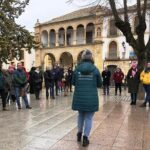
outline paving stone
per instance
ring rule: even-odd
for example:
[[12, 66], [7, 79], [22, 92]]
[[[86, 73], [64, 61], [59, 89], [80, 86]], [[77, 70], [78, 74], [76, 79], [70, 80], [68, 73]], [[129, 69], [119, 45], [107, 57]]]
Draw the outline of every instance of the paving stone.
[[122, 96], [114, 96], [114, 89], [111, 89], [110, 96], [106, 96], [102, 95], [102, 90], [99, 90], [100, 103], [100, 107], [99, 111], [95, 113], [93, 123], [93, 127], [89, 138], [90, 140], [90, 144], [87, 148], [83, 148], [81, 143], [76, 142], [77, 126], [77, 112], [71, 111], [72, 96], [72, 92], [65, 98], [61, 92], [59, 97], [58, 95], [55, 100], [46, 100], [45, 95], [45, 91], [42, 92], [40, 101], [35, 100], [34, 95], [30, 95], [30, 102], [33, 109], [27, 111], [24, 107], [24, 103], [22, 103], [23, 109], [18, 111], [15, 103], [10, 103], [9, 107], [9, 111], [4, 112], [0, 110], [0, 150], [85, 150], [83, 149], [90, 150], [150, 150], [150, 117], [149, 108], [140, 108], [139, 105], [143, 102], [139, 101], [137, 102], [137, 106], [130, 106], [130, 97], [127, 91], [123, 91]]

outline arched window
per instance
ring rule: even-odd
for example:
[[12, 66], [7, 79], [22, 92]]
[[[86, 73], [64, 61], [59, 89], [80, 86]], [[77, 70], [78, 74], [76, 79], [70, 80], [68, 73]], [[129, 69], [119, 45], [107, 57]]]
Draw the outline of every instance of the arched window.
[[84, 32], [84, 26], [82, 25], [78, 25], [77, 29], [76, 33], [77, 31], [76, 36], [77, 44], [84, 44], [84, 34], [85, 30]]
[[52, 47], [50, 48], [55, 47], [56, 43], [56, 34], [54, 29], [53, 29], [51, 30], [50, 31], [50, 47]]
[[97, 29], [97, 37], [100, 37], [101, 35], [101, 28], [99, 26]]
[[44, 60], [44, 69], [45, 71], [46, 67], [50, 67], [51, 70], [53, 66], [54, 66], [55, 62], [55, 56], [53, 54], [49, 53], [45, 55]]
[[67, 67], [73, 66], [73, 58], [71, 54], [72, 53], [66, 52], [65, 52], [61, 54], [60, 59], [60, 65]]
[[93, 43], [94, 39], [93, 41], [94, 37], [94, 32], [95, 28], [93, 23], [89, 23], [86, 28], [86, 43], [88, 44]]
[[43, 48], [48, 47], [48, 33], [45, 29], [43, 32], [42, 30], [41, 40], [42, 46]]
[[116, 36], [117, 34], [117, 29], [115, 25], [115, 20], [110, 20], [110, 36]]
[[65, 32], [64, 28], [60, 28], [59, 31], [58, 36], [59, 46], [65, 46]]
[[72, 28], [71, 26], [67, 28], [67, 40], [66, 38], [67, 42], [67, 45], [73, 45], [73, 33], [74, 35], [73, 30], [73, 26]]
[[117, 59], [117, 43], [114, 41], [112, 41], [109, 46], [109, 51], [108, 55], [109, 59]]

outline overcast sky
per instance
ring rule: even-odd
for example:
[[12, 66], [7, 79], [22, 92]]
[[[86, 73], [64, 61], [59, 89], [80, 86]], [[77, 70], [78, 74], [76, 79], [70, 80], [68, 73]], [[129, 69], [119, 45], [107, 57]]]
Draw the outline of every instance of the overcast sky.
[[[65, 3], [68, 1], [66, 0], [30, 0], [29, 5], [25, 8], [25, 12], [21, 15], [17, 21], [17, 23], [21, 25], [26, 27], [29, 31], [34, 31], [34, 26], [38, 18], [40, 22], [45, 22], [50, 20], [56, 17], [58, 17], [68, 13], [82, 8], [81, 6], [84, 6], [89, 3], [96, 0], [74, 0], [72, 4]], [[134, 0], [128, 0], [131, 2], [136, 1]]]
[[21, 15], [17, 21], [17, 23], [21, 25], [26, 27], [29, 31], [34, 31], [34, 26], [38, 18], [40, 22], [43, 22], [48, 21], [56, 17], [66, 14], [75, 10], [80, 9], [76, 4], [69, 4], [65, 2], [68, 0], [30, 0], [30, 2], [28, 6], [26, 7], [25, 12]]

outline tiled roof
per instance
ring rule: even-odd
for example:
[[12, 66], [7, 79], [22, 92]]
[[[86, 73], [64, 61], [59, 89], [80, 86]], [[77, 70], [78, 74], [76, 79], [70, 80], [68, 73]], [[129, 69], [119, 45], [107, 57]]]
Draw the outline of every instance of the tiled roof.
[[[86, 8], [85, 8], [78, 10], [75, 11], [62, 16], [58, 17], [46, 22], [42, 23], [38, 23], [37, 25], [45, 25], [53, 23], [61, 22], [62, 21], [66, 21], [74, 19], [82, 18], [84, 17], [93, 16], [98, 12], [102, 12], [102, 14], [107, 15], [112, 15], [112, 11], [109, 8], [98, 5], [99, 6], [94, 6]], [[136, 9], [136, 5], [133, 5], [128, 7], [128, 11], [131, 11]], [[125, 9], [122, 8], [118, 9], [119, 14], [120, 13], [122, 13], [125, 11], [123, 10]], [[148, 5], [149, 6], [150, 6], [149, 2]]]
[[107, 11], [109, 10], [103, 7], [99, 6], [95, 7], [97, 6], [93, 6], [93, 7], [86, 8], [75, 11], [59, 17], [53, 19], [47, 22], [41, 24], [47, 24], [59, 22], [64, 21], [70, 20], [78, 18], [86, 17], [90, 16], [95, 15], [96, 12], [99, 11], [103, 11], [101, 12]]

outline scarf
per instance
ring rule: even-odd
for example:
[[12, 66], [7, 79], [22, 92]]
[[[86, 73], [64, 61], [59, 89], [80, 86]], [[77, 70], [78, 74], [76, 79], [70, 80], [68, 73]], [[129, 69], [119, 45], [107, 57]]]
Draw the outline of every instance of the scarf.
[[137, 67], [136, 69], [132, 69], [131, 74], [133, 78], [134, 78], [137, 72]]

